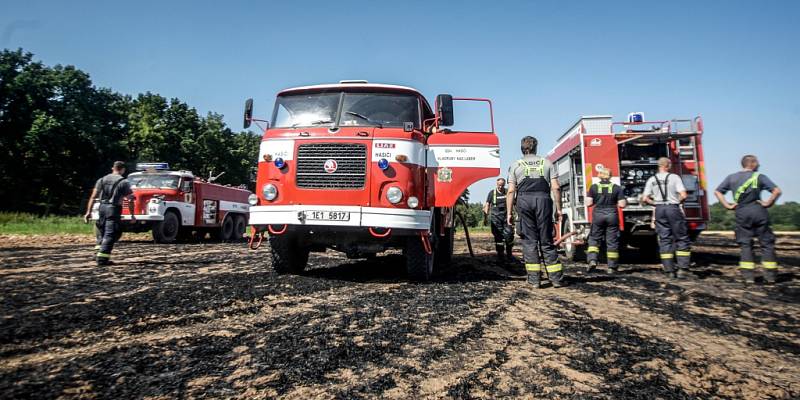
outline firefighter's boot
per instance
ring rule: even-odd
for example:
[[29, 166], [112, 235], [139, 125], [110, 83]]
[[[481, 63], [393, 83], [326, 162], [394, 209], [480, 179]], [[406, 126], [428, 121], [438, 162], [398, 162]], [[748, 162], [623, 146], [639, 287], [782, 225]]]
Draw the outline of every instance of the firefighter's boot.
[[531, 284], [535, 289], [539, 289], [541, 287], [540, 274], [539, 272], [528, 272], [527, 277], [527, 282]]
[[766, 268], [765, 266], [764, 271], [764, 279], [767, 283], [772, 284], [778, 281], [778, 269], [776, 268]]
[[740, 271], [743, 278], [746, 284], [750, 285], [755, 284], [755, 277], [754, 270], [752, 269], [741, 269]]
[[588, 261], [588, 266], [587, 264], [586, 272], [587, 274], [592, 272], [596, 269], [597, 265], [598, 264], [596, 260], [593, 259]]

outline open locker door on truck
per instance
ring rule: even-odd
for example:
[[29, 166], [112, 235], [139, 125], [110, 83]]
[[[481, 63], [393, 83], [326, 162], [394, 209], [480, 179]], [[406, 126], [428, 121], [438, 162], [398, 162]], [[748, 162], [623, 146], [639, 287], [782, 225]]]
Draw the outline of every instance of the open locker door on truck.
[[429, 186], [434, 194], [434, 206], [439, 207], [453, 206], [462, 193], [472, 184], [482, 179], [498, 176], [500, 172], [499, 141], [494, 131], [492, 105], [489, 99], [463, 98], [454, 98], [449, 95], [438, 95], [436, 102], [436, 115], [439, 127], [437, 131], [428, 137], [427, 164]]

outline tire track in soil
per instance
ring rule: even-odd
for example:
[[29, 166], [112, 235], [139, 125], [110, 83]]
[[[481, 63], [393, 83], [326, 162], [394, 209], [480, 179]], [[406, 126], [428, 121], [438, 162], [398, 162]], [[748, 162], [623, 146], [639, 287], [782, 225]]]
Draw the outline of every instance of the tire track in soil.
[[735, 270], [727, 265], [735, 253], [727, 239], [711, 236], [698, 247], [703, 267], [694, 281], [666, 282], [653, 265], [634, 264], [620, 277], [585, 276], [568, 266], [573, 286], [562, 290], [532, 290], [523, 280], [493, 265], [490, 239], [477, 236], [478, 258], [456, 257], [452, 269], [429, 284], [405, 283], [401, 256], [394, 255], [357, 263], [332, 253], [311, 256], [312, 269], [303, 276], [278, 276], [269, 271], [265, 252], [250, 253], [240, 244], [188, 244], [164, 246], [124, 241], [117, 250], [123, 263], [104, 270], [92, 267], [90, 246], [67, 241], [38, 248], [18, 238], [19, 251], [0, 245], [0, 398], [31, 397], [81, 397], [396, 398], [488, 398], [530, 396], [549, 398], [722, 398], [761, 397], [790, 398], [798, 396], [798, 286], [793, 274], [796, 266], [781, 246], [797, 248], [798, 240], [779, 239], [779, 255], [790, 263], [776, 288], [743, 290], [735, 281]]

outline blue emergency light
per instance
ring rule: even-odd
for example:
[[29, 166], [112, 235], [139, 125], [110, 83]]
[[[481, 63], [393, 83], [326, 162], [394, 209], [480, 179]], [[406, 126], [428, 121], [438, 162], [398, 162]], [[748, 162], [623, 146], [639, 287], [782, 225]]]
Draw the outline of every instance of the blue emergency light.
[[157, 171], [165, 170], [169, 170], [169, 165], [165, 162], [156, 162], [152, 163], [136, 163], [136, 170], [138, 171], [159, 170]]

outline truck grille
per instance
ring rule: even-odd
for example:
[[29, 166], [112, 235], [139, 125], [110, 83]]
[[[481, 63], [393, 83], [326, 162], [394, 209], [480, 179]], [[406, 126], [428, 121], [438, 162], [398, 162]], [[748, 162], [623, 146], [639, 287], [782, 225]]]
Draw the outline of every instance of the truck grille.
[[[362, 144], [336, 143], [316, 143], [314, 144], [305, 144], [298, 146], [296, 174], [296, 183], [299, 188], [322, 189], [359, 189], [365, 187], [366, 171], [366, 146]], [[325, 167], [326, 160], [335, 160], [337, 167], [336, 171], [331, 173], [326, 172]]]

